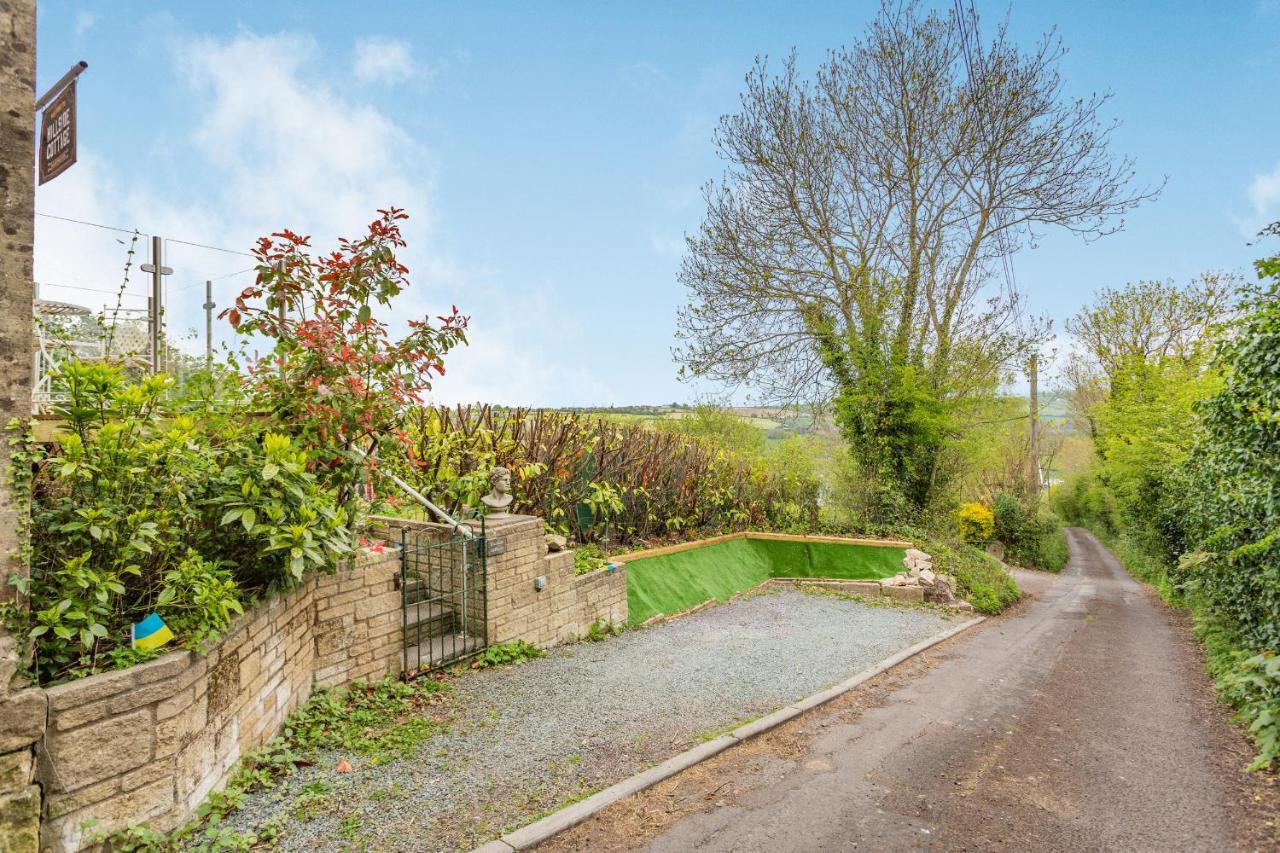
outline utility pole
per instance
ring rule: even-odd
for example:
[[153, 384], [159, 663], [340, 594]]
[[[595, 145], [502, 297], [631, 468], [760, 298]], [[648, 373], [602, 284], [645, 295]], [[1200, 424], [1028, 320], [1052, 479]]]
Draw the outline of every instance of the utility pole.
[[206, 369], [211, 369], [213, 357], [212, 328], [213, 315], [212, 312], [215, 306], [212, 297], [212, 291], [211, 280], [206, 280], [205, 286], [206, 294], [206, 299], [203, 306], [206, 316]]
[[1038, 496], [1041, 490], [1041, 481], [1039, 461], [1039, 434], [1040, 428], [1038, 398], [1038, 353], [1033, 353], [1030, 358], [1029, 373], [1030, 395], [1030, 433], [1029, 464], [1030, 482], [1033, 494]]
[[162, 367], [161, 344], [163, 337], [163, 276], [172, 274], [173, 270], [163, 265], [163, 238], [157, 235], [152, 237], [151, 246], [151, 262], [141, 265], [142, 271], [152, 273], [152, 291], [149, 302], [149, 328], [151, 348], [151, 369], [153, 374], [161, 372]]

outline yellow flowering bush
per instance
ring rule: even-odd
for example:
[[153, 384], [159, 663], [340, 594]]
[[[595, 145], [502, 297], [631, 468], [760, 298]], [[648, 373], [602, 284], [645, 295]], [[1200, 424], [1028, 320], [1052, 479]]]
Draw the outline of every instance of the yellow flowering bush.
[[989, 541], [994, 534], [995, 520], [992, 510], [978, 502], [966, 502], [960, 506], [958, 513], [958, 527], [960, 536], [965, 542], [975, 545], [982, 545]]

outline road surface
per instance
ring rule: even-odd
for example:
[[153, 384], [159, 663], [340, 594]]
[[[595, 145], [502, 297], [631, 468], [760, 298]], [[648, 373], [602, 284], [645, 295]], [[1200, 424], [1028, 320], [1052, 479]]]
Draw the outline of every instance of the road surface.
[[1091, 533], [1070, 529], [1071, 561], [1060, 577], [1019, 572], [1034, 600], [914, 660], [883, 679], [607, 810], [543, 846], [542, 850], [759, 851], [1000, 850], [1019, 851], [1214, 851], [1273, 848], [1277, 838], [1256, 803], [1274, 803], [1274, 788], [1258, 793], [1262, 781], [1239, 772], [1249, 757], [1246, 744], [1212, 696], [1184, 616], [1174, 614], [1129, 575]]

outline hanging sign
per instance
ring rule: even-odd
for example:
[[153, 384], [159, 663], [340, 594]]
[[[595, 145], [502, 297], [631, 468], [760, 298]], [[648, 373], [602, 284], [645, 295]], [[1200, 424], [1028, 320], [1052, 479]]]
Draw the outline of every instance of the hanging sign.
[[43, 184], [58, 176], [76, 162], [76, 85], [73, 79], [42, 111], [39, 141], [39, 183]]

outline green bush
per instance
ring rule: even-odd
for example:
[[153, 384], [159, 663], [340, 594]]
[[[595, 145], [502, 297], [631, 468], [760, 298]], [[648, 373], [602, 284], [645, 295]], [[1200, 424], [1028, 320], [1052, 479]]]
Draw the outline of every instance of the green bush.
[[603, 551], [593, 543], [576, 548], [573, 553], [574, 557], [575, 574], [580, 575], [595, 571], [607, 565], [607, 558]]
[[1008, 546], [1022, 542], [1029, 537], [1031, 520], [1018, 499], [1004, 491], [997, 495], [993, 506], [994, 538]]
[[934, 570], [952, 575], [957, 581], [957, 595], [970, 602], [977, 611], [987, 614], [997, 614], [1020, 599], [1021, 593], [1013, 579], [997, 560], [976, 547], [963, 543], [946, 543], [935, 540], [922, 543], [922, 548], [932, 555]]
[[148, 656], [129, 650], [130, 626], [156, 611], [185, 646], [197, 648], [217, 638], [253, 593], [295, 584], [306, 570], [331, 568], [353, 549], [346, 522], [307, 469], [309, 461], [286, 437], [258, 434], [251, 417], [233, 411], [237, 401], [233, 386], [209, 382], [178, 390], [171, 376], [159, 375], [128, 383], [119, 368], [103, 364], [70, 363], [59, 376], [70, 398], [61, 411], [68, 430], [52, 449], [35, 452], [32, 486], [31, 578], [27, 587], [31, 623], [22, 631], [35, 641], [35, 676], [44, 684], [134, 663]]
[[1060, 572], [1066, 565], [1069, 560], [1069, 547], [1065, 532], [1058, 520], [1054, 518], [1049, 523], [1046, 529], [1039, 533], [1035, 540], [1035, 556], [1030, 562], [1032, 566], [1053, 572]]

